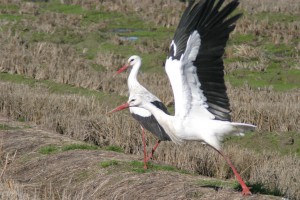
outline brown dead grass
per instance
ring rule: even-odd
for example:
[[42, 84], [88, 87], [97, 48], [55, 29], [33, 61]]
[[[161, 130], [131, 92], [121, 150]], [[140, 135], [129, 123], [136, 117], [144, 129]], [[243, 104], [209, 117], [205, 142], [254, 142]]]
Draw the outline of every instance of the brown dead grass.
[[[106, 104], [98, 101], [95, 97], [86, 97], [75, 95], [64, 95], [51, 93], [43, 86], [32, 87], [0, 82], [0, 112], [11, 118], [30, 121], [59, 133], [102, 146], [114, 145], [121, 146], [128, 153], [142, 155], [142, 147], [139, 126], [126, 111], [119, 115], [105, 116], [106, 111], [111, 109], [111, 102]], [[0, 34], [0, 71], [28, 76], [37, 79], [43, 79], [90, 89], [102, 91], [124, 96], [128, 93], [126, 82], [128, 74], [124, 73], [116, 78], [114, 74], [118, 67], [126, 61], [125, 57], [112, 53], [98, 53], [95, 59], [89, 60], [84, 57], [86, 49], [81, 49], [80, 53], [70, 45], [47, 42], [41, 42], [29, 43], [22, 38], [20, 33], [10, 30], [2, 30]], [[229, 84], [228, 91], [233, 112], [233, 120], [256, 124], [258, 131], [272, 131], [282, 133], [289, 131], [300, 132], [300, 109], [299, 105], [300, 99], [299, 90], [284, 92], [275, 92], [267, 87], [255, 91], [246, 86], [242, 88], [231, 88]], [[260, 182], [270, 189], [277, 189], [291, 198], [299, 198], [299, 181], [292, 177], [299, 177], [299, 159], [293, 155], [278, 158], [276, 154], [268, 152], [260, 154], [244, 150], [236, 146], [229, 146], [224, 149], [230, 156], [245, 179], [255, 182]], [[224, 160], [210, 150], [197, 142], [179, 146], [166, 142], [158, 149], [157, 160], [167, 163], [208, 176], [227, 178], [234, 177]], [[120, 2], [106, 0], [102, 1], [90, 0], [86, 1], [70, 0], [64, 0], [60, 3], [80, 5], [86, 9], [94, 7], [108, 11], [133, 12], [140, 17], [157, 25], [172, 27], [177, 24], [185, 4], [170, 0], [166, 1], [158, 0], [151, 1], [151, 7], [147, 1], [125, 0]], [[238, 24], [235, 33], [255, 35], [257, 42], [261, 36], [268, 37], [276, 44], [288, 44], [299, 37], [299, 22], [285, 23], [278, 22], [272, 23], [267, 19], [261, 20], [254, 20], [249, 16], [244, 16]], [[85, 31], [95, 31], [106, 26], [105, 22], [98, 24], [93, 24], [84, 31], [79, 25], [82, 15], [68, 15], [60, 13], [40, 13], [38, 18], [33, 23], [29, 20], [21, 21], [33, 31], [54, 34], [57, 29], [64, 27], [74, 30], [77, 37], [85, 37]], [[227, 73], [242, 68], [258, 71], [265, 70], [267, 57], [261, 48], [241, 44], [229, 47], [227, 54], [228, 58], [241, 58], [246, 59], [258, 58], [257, 62], [234, 62], [226, 66]], [[299, 13], [298, 0], [267, 0], [261, 1], [241, 1], [242, 8], [250, 13], [267, 12]], [[166, 76], [152, 73], [141, 73], [139, 77], [142, 84], [168, 104], [173, 102], [172, 93]], [[158, 41], [143, 40], [142, 45], [134, 44], [137, 51], [143, 53], [163, 52], [167, 51], [169, 44], [168, 40], [162, 44]], [[34, 16], [37, 8], [23, 2], [21, 7]], [[118, 38], [111, 38], [116, 45], [128, 45]], [[299, 56], [300, 46], [298, 45], [293, 56], [296, 60]], [[1, 0], [1, 3], [21, 3], [21, 1], [9, 1]], [[100, 71], [93, 69], [93, 65], [101, 66], [104, 70]], [[160, 12], [167, 7], [171, 8], [166, 12]], [[6, 25], [6, 21], [0, 21], [0, 25]], [[163, 64], [155, 61], [158, 67]], [[299, 66], [289, 66], [294, 69]], [[47, 190], [51, 188], [48, 184]]]
[[[83, 57], [78, 56], [75, 49], [69, 45], [44, 42], [40, 42], [29, 44], [23, 43], [17, 34], [7, 34], [1, 31], [0, 36], [2, 43], [0, 50], [3, 59], [0, 64], [0, 71], [25, 75], [37, 79], [44, 79], [85, 88], [100, 90], [106, 92], [112, 92], [121, 95], [127, 95], [127, 91], [126, 80], [128, 75], [126, 73], [116, 76], [115, 72], [121, 63], [125, 63], [125, 59], [121, 56], [111, 53], [101, 54], [99, 53], [93, 61], [88, 60]], [[254, 91], [249, 88], [241, 89], [230, 88], [228, 90], [231, 101], [233, 113], [233, 119], [236, 120], [256, 124], [259, 131], [275, 131], [279, 132], [286, 131], [299, 131], [299, 108], [298, 104], [300, 96], [298, 91], [285, 92], [281, 93], [270, 90]], [[171, 90], [167, 76], [153, 73], [142, 74], [142, 72], [139, 77], [141, 83], [165, 102], [169, 103], [173, 101]], [[236, 62], [229, 65], [228, 70], [231, 71], [235, 68], [244, 66], [244, 68], [263, 71], [266, 68], [264, 64], [266, 57], [259, 49], [253, 50], [250, 46], [241, 45], [234, 46], [232, 56], [237, 56], [242, 57], [248, 55], [256, 56], [260, 54], [260, 60], [258, 65], [246, 63]], [[105, 67], [103, 71], [96, 71], [90, 66], [93, 64]], [[161, 85], [167, 86], [162, 88]]]
[[273, 43], [278, 44], [288, 44], [296, 40], [300, 37], [299, 29], [300, 25], [300, 21], [288, 22], [270, 22], [268, 19], [258, 20], [252, 18], [254, 17], [250, 16], [244, 16], [237, 25], [235, 30], [234, 33], [249, 34], [253, 34], [256, 38], [256, 40], [259, 40], [261, 36], [270, 38]]
[[268, 59], [266, 53], [259, 47], [254, 47], [247, 44], [242, 44], [238, 45], [234, 45], [230, 46], [226, 49], [226, 58], [231, 59], [236, 59], [240, 61], [231, 62], [225, 65], [225, 74], [229, 74], [233, 72], [238, 69], [246, 69], [251, 71], [255, 71], [262, 72], [266, 70], [268, 66]]
[[246, 11], [251, 13], [266, 12], [277, 12], [286, 13], [291, 14], [289, 13], [295, 14], [299, 14], [300, 10], [300, 6], [298, 1], [296, 0], [279, 0], [275, 1], [271, 0], [250, 0], [252, 1], [245, 0], [241, 0], [241, 9], [246, 10]]
[[[105, 115], [108, 108], [106, 103], [97, 101], [94, 97], [86, 97], [75, 95], [65, 95], [49, 93], [44, 87], [38, 87], [32, 88], [25, 85], [17, 85], [10, 83], [0, 83], [0, 90], [2, 95], [0, 99], [0, 111], [5, 115], [15, 119], [24, 119], [31, 121], [44, 127], [75, 138], [102, 146], [114, 145], [122, 147], [126, 153], [142, 155], [143, 151], [139, 125], [135, 122], [127, 112], [109, 116]], [[276, 189], [290, 196], [300, 195], [297, 192], [297, 184], [292, 177], [299, 177], [299, 171], [290, 171], [289, 168], [298, 169], [300, 164], [298, 159], [294, 156], [278, 157], [278, 155], [270, 152], [260, 154], [247, 150], [243, 150], [238, 146], [227, 146], [224, 151], [229, 155], [244, 178], [256, 182], [263, 182], [269, 190]], [[156, 155], [157, 160], [169, 164], [207, 176], [225, 178], [233, 178], [234, 176], [222, 158], [209, 148], [204, 146], [197, 142], [191, 142], [181, 146], [177, 146], [170, 142], [165, 142], [160, 145]], [[246, 122], [260, 122], [263, 124], [256, 124], [262, 129], [266, 128], [272, 130], [276, 124], [269, 113], [264, 113], [259, 119], [255, 119], [252, 114], [242, 109], [250, 105], [257, 106], [252, 112], [257, 112], [256, 109], [260, 109], [257, 104], [257, 99], [269, 94], [264, 91], [255, 95], [248, 89], [248, 97], [252, 96], [253, 99], [249, 101], [245, 96], [239, 94], [240, 99], [233, 103], [243, 102], [245, 104], [240, 109], [235, 108], [236, 113], [235, 117], [243, 121], [243, 119], [254, 119]], [[285, 163], [290, 163], [288, 167], [283, 165], [274, 171], [277, 178], [268, 181], [268, 178], [260, 178], [271, 176], [267, 170], [259, 171], [259, 168], [265, 169], [279, 162]], [[296, 112], [294, 121], [290, 118], [290, 123], [294, 124], [299, 116]], [[153, 145], [154, 141], [152, 135], [148, 141], [149, 146]], [[286, 107], [286, 109], [297, 109], [297, 107]], [[293, 99], [287, 94], [286, 98]], [[277, 110], [283, 109], [279, 105]], [[280, 129], [284, 128], [284, 125], [277, 128]], [[294, 100], [299, 100], [297, 95]], [[276, 98], [282, 98], [279, 94]], [[267, 124], [274, 124], [272, 127]], [[273, 109], [275, 104], [271, 104]], [[291, 187], [286, 188], [287, 184]], [[288, 113], [290, 117], [292, 113]]]
[[300, 120], [300, 106], [299, 108], [300, 95], [299, 90], [292, 91], [288, 92], [275, 92], [270, 89], [252, 90], [251, 88], [245, 87], [242, 90], [240, 89], [229, 88], [229, 97], [231, 101], [231, 105], [233, 112], [233, 120], [239, 120], [243, 122], [249, 122], [257, 125], [259, 131], [283, 132], [290, 131], [294, 131], [299, 132], [300, 128], [298, 121]]
[[[19, 130], [0, 131], [1, 136], [5, 142], [2, 147], [4, 153], [17, 152], [16, 158], [9, 165], [1, 182], [4, 190], [1, 196], [3, 200], [16, 198], [27, 199], [135, 199], [139, 198], [146, 199], [212, 199], [236, 199], [241, 198], [240, 192], [235, 192], [226, 185], [226, 181], [217, 189], [210, 183], [218, 180], [200, 176], [167, 171], [149, 171], [146, 173], [137, 173], [127, 168], [125, 163], [138, 159], [136, 156], [113, 152], [108, 152], [101, 150], [88, 150], [90, 151], [78, 150], [59, 152], [48, 155], [43, 155], [38, 152], [40, 148], [51, 144], [59, 146], [72, 143], [83, 143], [60, 135], [43, 130], [36, 127]], [[270, 199], [279, 200], [281, 197], [267, 196], [256, 194], [245, 199], [269, 200]], [[18, 123], [1, 117], [0, 122], [19, 127], [25, 123]], [[115, 160], [118, 164], [105, 168], [101, 167], [100, 163], [109, 161]]]

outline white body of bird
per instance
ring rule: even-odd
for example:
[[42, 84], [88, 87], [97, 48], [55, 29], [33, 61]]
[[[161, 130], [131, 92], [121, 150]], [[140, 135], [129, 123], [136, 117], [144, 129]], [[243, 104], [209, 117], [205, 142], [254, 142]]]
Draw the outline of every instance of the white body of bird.
[[174, 143], [180, 144], [186, 141], [200, 141], [205, 143], [213, 147], [218, 150], [221, 150], [220, 143], [225, 135], [242, 135], [246, 132], [255, 130], [255, 126], [250, 124], [241, 123], [225, 121], [218, 120], [206, 118], [196, 113], [191, 113], [191, 114], [182, 116], [178, 115], [172, 116], [165, 113], [160, 110], [150, 103], [144, 100], [142, 96], [138, 95], [130, 96], [128, 106], [131, 108], [136, 107], [143, 108], [150, 111], [154, 116], [170, 137]]
[[179, 144], [185, 141], [199, 141], [207, 144], [219, 152], [225, 159], [232, 169], [240, 183], [243, 189], [242, 193], [246, 195], [252, 194], [228, 158], [220, 151], [222, 138], [227, 135], [242, 135], [248, 131], [254, 131], [255, 125], [236, 122], [231, 122], [229, 99], [224, 79], [224, 71], [223, 56], [225, 51], [225, 47], [230, 34], [235, 28], [235, 23], [242, 14], [231, 15], [238, 5], [238, 0], [233, 0], [223, 7], [224, 0], [203, 0], [201, 1], [192, 1], [184, 12], [177, 28], [170, 46], [169, 55], [165, 64], [165, 69], [171, 84], [174, 96], [175, 106], [175, 115], [173, 116], [165, 113], [149, 102], [146, 95], [141, 95], [137, 93], [130, 95], [128, 102], [113, 111], [136, 107], [148, 110], [152, 113], [160, 125], [170, 137], [172, 141]]

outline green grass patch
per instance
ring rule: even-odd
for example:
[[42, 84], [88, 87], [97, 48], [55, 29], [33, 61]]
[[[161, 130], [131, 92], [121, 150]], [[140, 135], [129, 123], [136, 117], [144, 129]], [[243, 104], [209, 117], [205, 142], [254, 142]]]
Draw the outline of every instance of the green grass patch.
[[19, 8], [20, 7], [16, 4], [1, 4], [0, 6], [0, 10], [12, 10], [17, 11]]
[[123, 148], [122, 148], [118, 146], [108, 146], [104, 148], [104, 150], [117, 152], [122, 153], [124, 152]]
[[226, 143], [239, 145], [243, 147], [243, 148], [247, 148], [255, 151], [259, 153], [266, 151], [279, 153], [281, 155], [288, 155], [295, 154], [300, 157], [300, 133], [292, 132], [287, 132], [279, 134], [273, 133], [265, 132], [263, 133], [248, 133], [243, 137], [232, 136], [225, 139], [224, 142]]
[[43, 147], [39, 150], [39, 153], [44, 154], [49, 154], [56, 153], [60, 151], [66, 151], [79, 149], [82, 150], [95, 150], [99, 149], [99, 147], [94, 145], [84, 144], [69, 144], [62, 147], [59, 147], [55, 145], [51, 145]]
[[50, 34], [48, 34], [44, 32], [37, 32], [27, 31], [27, 29], [25, 29], [25, 33], [24, 31], [22, 35], [24, 39], [25, 40], [31, 42], [49, 42], [59, 44], [76, 44], [82, 41], [83, 40], [83, 36], [79, 34], [68, 28], [64, 27], [58, 27], [60, 28], [56, 28], [55, 32]]
[[108, 27], [109, 26], [111, 26], [117, 22], [121, 22], [122, 20], [122, 18], [128, 18], [127, 15], [122, 14], [117, 12], [107, 12], [103, 11], [89, 10], [91, 11], [86, 11], [83, 16], [83, 20], [82, 21], [83, 25], [87, 25], [91, 23], [94, 23], [107, 22]]
[[300, 71], [295, 69], [281, 69], [282, 62], [274, 62], [269, 64], [269, 66], [266, 71], [262, 72], [255, 71], [251, 71], [247, 69], [238, 69], [227, 75], [225, 77], [226, 80], [229, 80], [232, 85], [238, 87], [247, 84], [251, 87], [255, 89], [267, 87], [271, 87], [277, 91], [285, 91], [293, 89], [299, 88], [300, 82]]
[[62, 151], [77, 150], [75, 149], [86, 150], [95, 150], [99, 149], [99, 147], [94, 145], [82, 144], [70, 144], [62, 147]]
[[56, 153], [60, 150], [58, 146], [52, 145], [48, 145], [50, 146], [46, 146], [39, 149], [39, 153], [47, 155], [47, 154], [51, 154]]
[[229, 40], [229, 44], [236, 44], [234, 45], [241, 44], [250, 43], [255, 41], [256, 39], [256, 37], [252, 34], [233, 34], [231, 39]]
[[284, 44], [280, 44], [266, 43], [263, 47], [267, 54], [276, 56], [277, 57], [292, 57], [296, 56], [293, 54], [296, 54], [293, 46]]
[[19, 21], [24, 17], [22, 15], [14, 14], [0, 14], [0, 20], [4, 20], [15, 21]]
[[[144, 169], [144, 163], [139, 161], [128, 161], [130, 162], [125, 161], [107, 160], [109, 161], [104, 161], [100, 163], [100, 165], [102, 168], [106, 168], [112, 166], [118, 166], [117, 169], [118, 171], [122, 170], [127, 171], [139, 173], [150, 173], [156, 171], [166, 171], [182, 173], [186, 174], [189, 172], [182, 170], [180, 170], [175, 167], [167, 165], [160, 165], [149, 162], [147, 164], [148, 169]], [[112, 171], [108, 172], [111, 173], [112, 173]], [[115, 169], [117, 168], [112, 168]]]
[[3, 81], [7, 81], [19, 84], [25, 84], [31, 86], [36, 85], [34, 84], [38, 82], [38, 81], [34, 79], [25, 77], [25, 76], [14, 74], [0, 72], [0, 80]]
[[[133, 161], [129, 162], [129, 164], [130, 170], [138, 173], [144, 173], [149, 172], [149, 169], [144, 169], [143, 166], [144, 168], [144, 163], [139, 161]], [[148, 162], [147, 165], [149, 167], [150, 162]]]
[[27, 121], [25, 116], [20, 116], [16, 119], [20, 122], [26, 122]]
[[[250, 191], [254, 194], [261, 194], [277, 196], [284, 196], [284, 194], [280, 192], [280, 190], [276, 188], [274, 189], [270, 189], [266, 188], [264, 184], [260, 183], [248, 183], [247, 181], [246, 185], [250, 188]], [[242, 191], [242, 186], [241, 188], [240, 184], [236, 184], [236, 186], [234, 188], [235, 190]]]
[[198, 180], [198, 184], [202, 187], [220, 188], [225, 188], [223, 187], [230, 188], [235, 188], [239, 186], [238, 182], [234, 181], [227, 181], [212, 179], [203, 179], [199, 181]]
[[51, 1], [53, 2], [45, 3], [39, 3], [39, 4], [41, 7], [43, 12], [49, 11], [52, 12], [68, 14], [84, 14], [85, 12], [85, 11], [82, 7], [78, 5], [74, 5], [62, 4], [60, 2], [56, 1]]
[[298, 21], [300, 17], [300, 14], [290, 14], [279, 12], [261, 12], [254, 15], [255, 18], [261, 21], [262, 20], [267, 20], [270, 22], [268, 23], [281, 22], [288, 23]]
[[139, 173], [145, 173], [155, 171], [170, 171], [182, 173], [188, 173], [188, 172], [184, 170], [180, 170], [173, 166], [167, 165], [161, 165], [155, 164], [151, 162], [148, 162], [147, 165], [148, 169], [144, 169], [144, 162], [136, 161], [130, 161], [129, 164], [130, 170]]
[[[136, 51], [133, 46], [128, 44], [119, 46], [114, 44], [113, 42], [108, 40], [109, 41], [104, 42], [99, 45], [99, 49], [97, 49], [101, 52], [112, 52], [116, 54], [122, 55], [132, 55], [136, 54]], [[127, 57], [129, 56], [125, 56]]]
[[[127, 97], [121, 96], [119, 96], [115, 94], [108, 94], [98, 91], [73, 86], [65, 84], [57, 83], [54, 82], [49, 80], [38, 80], [20, 75], [16, 74], [2, 73], [0, 71], [0, 79], [1, 81], [10, 82], [18, 84], [23, 84], [27, 85], [31, 87], [43, 87], [47, 88], [49, 92], [59, 94], [76, 94], [88, 97], [94, 97], [96, 98], [103, 103], [111, 104], [111, 102], [113, 102], [117, 104], [118, 102], [120, 103], [127, 100]], [[21, 120], [25, 121], [25, 118]]]
[[10, 130], [19, 129], [19, 127], [14, 127], [4, 124], [0, 124], [0, 130]]
[[100, 166], [103, 168], [107, 168], [107, 167], [119, 165], [119, 162], [115, 160], [111, 160], [107, 161], [104, 161], [100, 163]]

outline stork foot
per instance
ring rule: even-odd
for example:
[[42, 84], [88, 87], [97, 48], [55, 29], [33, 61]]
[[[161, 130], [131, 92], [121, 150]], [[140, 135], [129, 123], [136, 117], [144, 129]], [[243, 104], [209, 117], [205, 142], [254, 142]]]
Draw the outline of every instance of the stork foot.
[[249, 188], [246, 186], [247, 187], [243, 187], [242, 194], [244, 196], [249, 196], [253, 194], [251, 193]]
[[146, 171], [147, 169], [147, 165], [145, 163], [144, 168]]

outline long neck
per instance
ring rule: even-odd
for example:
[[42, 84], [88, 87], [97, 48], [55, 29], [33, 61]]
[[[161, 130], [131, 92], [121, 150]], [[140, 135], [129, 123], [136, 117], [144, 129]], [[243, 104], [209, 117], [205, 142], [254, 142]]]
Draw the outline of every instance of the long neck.
[[148, 102], [144, 104], [143, 105], [142, 107], [146, 109], [152, 113], [159, 123], [159, 124], [168, 126], [172, 123], [170, 123], [171, 120], [174, 116], [169, 115], [164, 112], [160, 109], [156, 107], [156, 106], [149, 102]]
[[133, 89], [138, 86], [140, 85], [137, 79], [137, 75], [141, 65], [141, 61], [139, 61], [135, 63], [132, 68], [130, 74], [128, 78], [128, 84], [129, 90]]
[[156, 106], [149, 102], [143, 104], [142, 108], [146, 109], [152, 113], [158, 122], [163, 128], [170, 137], [174, 143], [179, 143], [179, 144], [183, 142], [183, 140], [178, 137], [176, 128], [174, 127], [175, 117], [167, 114], [160, 109], [156, 107]]

